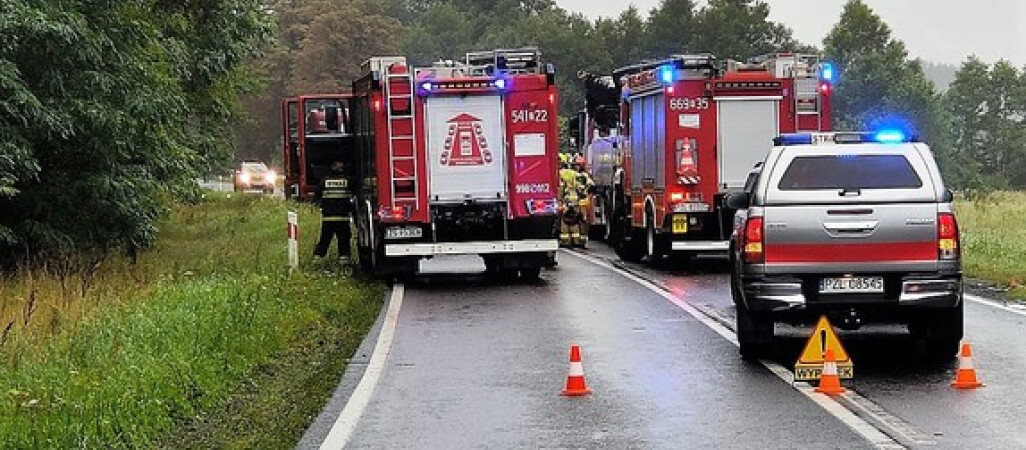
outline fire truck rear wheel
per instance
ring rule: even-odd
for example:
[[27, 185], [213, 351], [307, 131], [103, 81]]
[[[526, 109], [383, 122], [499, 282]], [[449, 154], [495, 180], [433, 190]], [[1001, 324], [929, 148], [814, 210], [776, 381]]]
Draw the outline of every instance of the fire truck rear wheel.
[[522, 279], [526, 281], [535, 281], [540, 279], [541, 267], [532, 267], [530, 268], [525, 268], [520, 270], [520, 274]]
[[660, 251], [658, 239], [655, 231], [654, 216], [651, 212], [647, 212], [646, 215], [645, 241], [645, 254], [650, 264], [656, 264], [662, 255]]
[[617, 239], [615, 243], [615, 252], [623, 261], [630, 262], [639, 262], [644, 256], [644, 248], [641, 242], [642, 238], [641, 233], [635, 232], [630, 240], [624, 238]]

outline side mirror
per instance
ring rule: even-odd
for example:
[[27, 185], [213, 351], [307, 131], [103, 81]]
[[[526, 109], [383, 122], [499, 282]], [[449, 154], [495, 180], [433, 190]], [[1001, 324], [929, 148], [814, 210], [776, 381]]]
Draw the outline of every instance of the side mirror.
[[954, 200], [954, 196], [953, 191], [949, 188], [945, 188], [944, 193], [942, 198], [942, 202], [953, 202]]
[[727, 207], [735, 210], [748, 208], [750, 201], [750, 197], [748, 193], [744, 192], [736, 192], [728, 195], [724, 202]]

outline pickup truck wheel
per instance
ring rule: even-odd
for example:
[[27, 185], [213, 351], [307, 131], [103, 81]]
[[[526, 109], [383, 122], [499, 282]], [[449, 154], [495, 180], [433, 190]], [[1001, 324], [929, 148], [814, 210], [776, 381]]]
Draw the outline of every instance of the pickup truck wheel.
[[929, 358], [941, 360], [951, 359], [958, 353], [961, 340], [963, 336], [964, 316], [964, 307], [961, 303], [958, 307], [940, 311], [933, 312], [923, 318], [922, 322], [912, 330], [914, 336], [922, 341], [926, 353]]
[[739, 304], [736, 308], [737, 332], [741, 357], [746, 360], [757, 360], [769, 354], [772, 348], [773, 334], [773, 322], [769, 317], [755, 314], [749, 311], [743, 306]]

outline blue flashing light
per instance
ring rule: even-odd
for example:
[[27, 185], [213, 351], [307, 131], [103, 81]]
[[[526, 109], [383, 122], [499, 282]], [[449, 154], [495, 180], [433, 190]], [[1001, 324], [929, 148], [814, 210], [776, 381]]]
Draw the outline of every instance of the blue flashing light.
[[813, 135], [806, 133], [786, 133], [779, 135], [775, 140], [774, 144], [779, 146], [798, 145], [811, 145], [813, 142]]
[[676, 73], [676, 69], [671, 65], [659, 66], [658, 73], [660, 81], [664, 84], [673, 84], [675, 80]]
[[507, 80], [503, 79], [496, 79], [493, 83], [493, 85], [497, 88], [501, 90], [505, 90], [507, 86]]
[[820, 75], [823, 80], [829, 82], [833, 82], [835, 75], [834, 67], [832, 63], [826, 62], [821, 64], [821, 68]]
[[430, 82], [424, 82], [421, 84], [421, 88], [423, 91], [430, 92], [432, 91], [434, 87], [432, 83]]
[[897, 143], [908, 142], [905, 133], [900, 130], [882, 130], [877, 132], [873, 136], [873, 141], [880, 143]]

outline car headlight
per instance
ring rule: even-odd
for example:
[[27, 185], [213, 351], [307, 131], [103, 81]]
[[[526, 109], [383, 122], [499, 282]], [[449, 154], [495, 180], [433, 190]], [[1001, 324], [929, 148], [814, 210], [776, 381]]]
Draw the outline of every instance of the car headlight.
[[276, 180], [277, 174], [273, 171], [269, 171], [265, 173], [265, 180], [268, 184], [269, 183], [273, 184]]
[[251, 180], [251, 174], [247, 172], [242, 172], [239, 177], [241, 182], [245, 184], [249, 184]]

